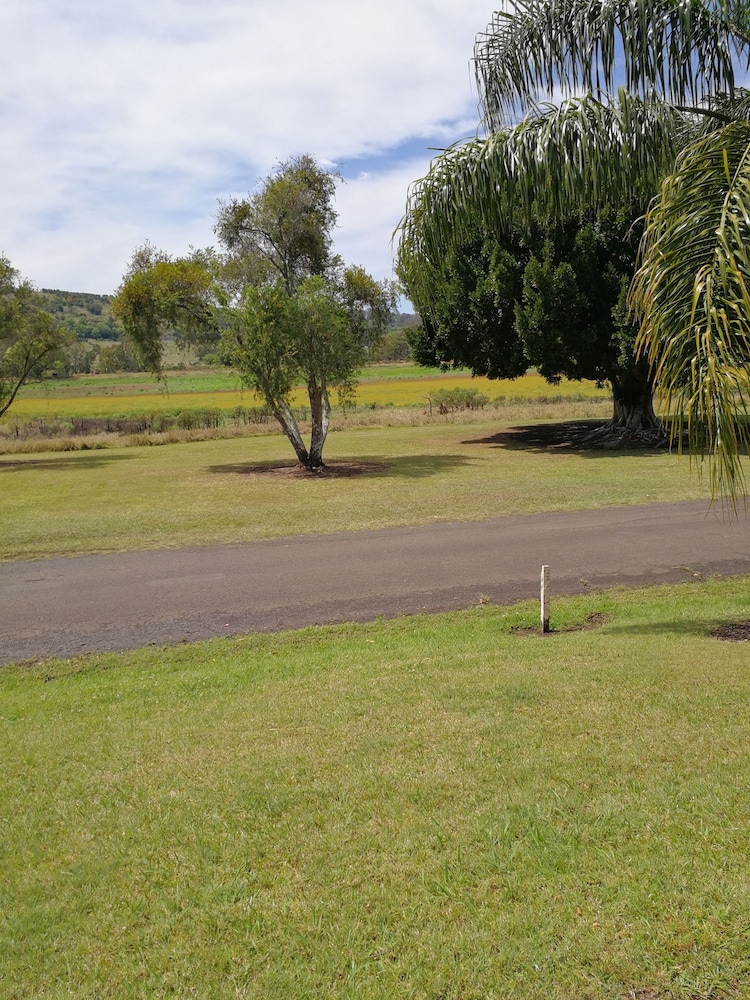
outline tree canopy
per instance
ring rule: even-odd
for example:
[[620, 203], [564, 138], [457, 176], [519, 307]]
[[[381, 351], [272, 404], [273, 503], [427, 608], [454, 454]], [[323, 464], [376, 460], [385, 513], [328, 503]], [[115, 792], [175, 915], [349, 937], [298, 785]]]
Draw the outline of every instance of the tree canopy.
[[[427, 278], [424, 259], [411, 257], [400, 247], [399, 275], [423, 317], [422, 329], [412, 337], [416, 359], [423, 363], [470, 367], [474, 374], [497, 378], [516, 378], [533, 365], [549, 381], [584, 378], [611, 384], [614, 410], [610, 423], [596, 433], [612, 444], [631, 443], [636, 437], [659, 438], [664, 432], [652, 408], [652, 382], [648, 364], [634, 359], [635, 326], [627, 320], [625, 298], [634, 271], [640, 228], [626, 213], [602, 212], [593, 220], [545, 226], [535, 225], [498, 238], [482, 229], [451, 242]], [[430, 291], [422, 302], [426, 283]]]
[[[750, 99], [734, 80], [738, 66], [747, 67], [750, 54], [750, 5], [744, 0], [516, 0], [498, 13], [476, 43], [474, 59], [486, 136], [447, 151], [435, 161], [428, 175], [412, 187], [401, 234], [414, 251], [433, 259], [446, 239], [479, 223], [496, 233], [510, 233], [520, 218], [563, 221], [613, 206], [637, 213], [649, 207], [639, 263], [629, 302], [640, 325], [639, 344], [674, 411], [676, 429], [687, 428], [692, 453], [708, 460], [714, 493], [736, 498], [745, 486], [738, 454], [747, 443], [748, 354], [748, 304], [745, 289], [750, 212]], [[541, 104], [561, 96], [560, 104]]]
[[[214, 342], [222, 358], [235, 367], [247, 384], [260, 394], [281, 425], [301, 464], [314, 471], [323, 467], [323, 449], [329, 425], [332, 389], [344, 397], [351, 395], [367, 350], [383, 332], [396, 298], [393, 283], [377, 282], [360, 267], [346, 267], [332, 251], [332, 231], [337, 219], [333, 204], [336, 176], [320, 168], [312, 157], [305, 155], [282, 163], [248, 198], [221, 205], [215, 229], [221, 249], [198, 251], [176, 260], [148, 246], [137, 249], [113, 306], [148, 370], [161, 372], [163, 334], [174, 328], [184, 343]], [[305, 444], [290, 402], [294, 386], [305, 385], [310, 403], [311, 431], [309, 447]]]
[[0, 416], [5, 413], [14, 401], [20, 389], [26, 382], [42, 376], [47, 361], [70, 338], [63, 326], [45, 309], [46, 301], [28, 280], [24, 280], [5, 257], [0, 256]]

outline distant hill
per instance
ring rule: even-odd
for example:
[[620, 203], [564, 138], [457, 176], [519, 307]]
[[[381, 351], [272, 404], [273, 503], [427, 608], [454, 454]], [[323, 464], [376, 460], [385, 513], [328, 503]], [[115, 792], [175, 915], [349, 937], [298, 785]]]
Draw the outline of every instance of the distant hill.
[[49, 301], [48, 310], [63, 322], [65, 326], [74, 332], [79, 340], [119, 340], [123, 333], [122, 325], [111, 317], [112, 296], [43, 288], [40, 293]]
[[[48, 309], [51, 313], [61, 319], [65, 326], [74, 332], [78, 340], [120, 340], [124, 332], [120, 323], [111, 317], [111, 305], [113, 296], [44, 288], [40, 291], [49, 301]], [[419, 325], [420, 317], [409, 313], [398, 313], [391, 319], [391, 328], [407, 328]]]

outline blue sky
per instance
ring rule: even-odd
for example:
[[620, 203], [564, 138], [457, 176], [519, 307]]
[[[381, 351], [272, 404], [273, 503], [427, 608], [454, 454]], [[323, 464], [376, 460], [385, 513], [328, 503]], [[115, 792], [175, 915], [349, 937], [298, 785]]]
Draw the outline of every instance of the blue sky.
[[214, 243], [212, 228], [219, 200], [247, 194], [279, 162], [302, 152], [312, 153], [322, 165], [339, 170], [347, 182], [338, 187], [336, 249], [347, 262], [361, 264], [377, 278], [392, 276], [391, 235], [403, 212], [409, 183], [425, 174], [436, 148], [477, 133], [477, 102], [470, 67], [474, 38], [490, 22], [494, 5], [481, 0], [181, 0], [6, 0], [0, 7], [0, 63], [4, 85], [0, 94], [0, 187], [4, 195], [0, 229], [0, 252], [38, 286], [104, 293], [114, 292], [133, 249], [146, 240], [174, 254]]

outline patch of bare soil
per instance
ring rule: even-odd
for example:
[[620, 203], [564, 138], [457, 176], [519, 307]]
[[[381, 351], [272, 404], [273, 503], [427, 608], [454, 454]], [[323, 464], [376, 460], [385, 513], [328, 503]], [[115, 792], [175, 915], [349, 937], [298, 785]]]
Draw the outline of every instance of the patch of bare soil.
[[238, 467], [234, 470], [241, 474], [264, 476], [270, 476], [287, 479], [326, 478], [349, 478], [361, 475], [385, 472], [390, 468], [389, 464], [372, 462], [344, 461], [336, 461], [324, 465], [320, 470], [310, 470], [299, 464], [292, 465], [284, 464], [250, 465]]
[[729, 623], [719, 626], [711, 631], [711, 634], [714, 638], [725, 641], [750, 641], [750, 620], [746, 620], [738, 622]]
[[511, 630], [512, 635], [544, 637], [557, 635], [574, 632], [593, 630], [603, 625], [609, 620], [609, 616], [603, 613], [592, 613], [581, 624], [561, 629], [556, 629], [552, 628], [546, 633], [542, 632], [541, 627], [515, 628]]

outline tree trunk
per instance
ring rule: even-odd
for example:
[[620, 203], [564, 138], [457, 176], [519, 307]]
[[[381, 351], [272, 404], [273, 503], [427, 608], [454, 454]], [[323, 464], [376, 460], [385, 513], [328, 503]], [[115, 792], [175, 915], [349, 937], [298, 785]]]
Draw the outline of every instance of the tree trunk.
[[653, 382], [647, 361], [637, 361], [631, 369], [610, 376], [613, 398], [613, 415], [610, 425], [613, 429], [620, 428], [633, 432], [645, 430], [663, 430], [663, 425], [653, 410]]
[[326, 387], [317, 385], [313, 380], [307, 384], [311, 410], [311, 441], [309, 453], [308, 469], [319, 470], [323, 468], [322, 453], [328, 430], [330, 417], [330, 404]]
[[296, 419], [284, 400], [275, 400], [272, 405], [272, 409], [276, 418], [293, 447], [300, 464], [309, 467], [310, 456], [302, 438]]
[[587, 435], [584, 441], [595, 446], [613, 449], [630, 446], [662, 446], [668, 439], [668, 432], [653, 410], [653, 382], [647, 362], [638, 360], [630, 369], [613, 374], [609, 377], [613, 399], [613, 414], [611, 419]]

